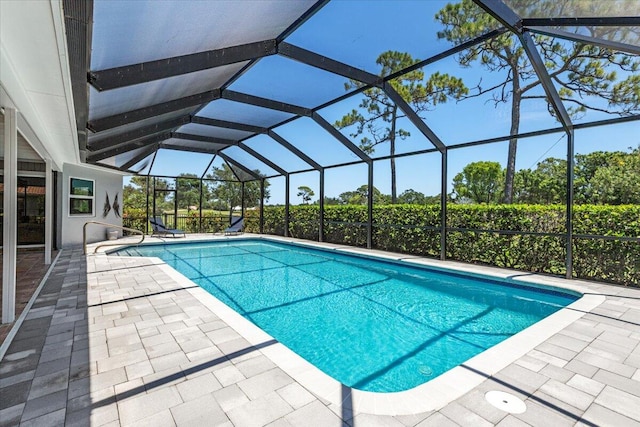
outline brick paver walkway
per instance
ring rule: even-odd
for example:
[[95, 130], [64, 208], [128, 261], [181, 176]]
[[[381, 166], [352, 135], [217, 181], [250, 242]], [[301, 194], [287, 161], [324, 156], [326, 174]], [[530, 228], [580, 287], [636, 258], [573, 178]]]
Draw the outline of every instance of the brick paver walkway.
[[[121, 258], [102, 255], [85, 257], [80, 251], [65, 250], [0, 365], [0, 426], [70, 425], [91, 426], [167, 425], [278, 426], [424, 426], [439, 425], [487, 426], [640, 425], [640, 290], [612, 286], [588, 285], [596, 292], [604, 292], [607, 298], [602, 304], [460, 398], [437, 411], [396, 417], [354, 413], [347, 398], [342, 406], [322, 400], [293, 379], [262, 352], [275, 343], [269, 340], [255, 347], [195, 297], [191, 286], [180, 284], [163, 269], [142, 258]], [[527, 410], [520, 414], [510, 414], [487, 403], [485, 392], [502, 389], [525, 400]]]

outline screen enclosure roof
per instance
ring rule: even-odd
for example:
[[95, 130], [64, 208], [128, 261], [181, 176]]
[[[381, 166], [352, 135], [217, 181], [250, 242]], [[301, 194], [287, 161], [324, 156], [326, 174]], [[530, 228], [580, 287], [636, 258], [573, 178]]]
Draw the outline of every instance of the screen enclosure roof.
[[[156, 1], [64, 0], [63, 4], [81, 158], [88, 163], [134, 173], [153, 174], [153, 161], [159, 151], [179, 150], [222, 160], [248, 180], [388, 158], [399, 153], [390, 151], [389, 144], [379, 144], [372, 150], [362, 149], [361, 139], [387, 126], [384, 116], [356, 137], [354, 125], [340, 127], [338, 122], [352, 111], [361, 113], [363, 93], [375, 93], [403, 117], [400, 122], [411, 136], [401, 154], [439, 152], [473, 142], [509, 139], [508, 126], [485, 139], [470, 131], [462, 136], [448, 132], [445, 115], [455, 115], [462, 103], [451, 102], [419, 108], [400, 87], [412, 73], [420, 72], [424, 82], [435, 73], [447, 73], [486, 85], [509, 77], [505, 69], [489, 73], [476, 62], [464, 68], [455, 60], [479, 47], [508, 37], [532, 67], [540, 86], [533, 92], [548, 112], [546, 119], [526, 132], [555, 130], [568, 133], [581, 124], [571, 115], [572, 104], [563, 98], [559, 72], [542, 57], [548, 40], [559, 41], [562, 46], [586, 45], [621, 53], [635, 62], [640, 54], [640, 1], [556, 0], [465, 0], [485, 27], [478, 33], [448, 38], [437, 36], [445, 27], [433, 17], [441, 10], [462, 0], [349, 2], [333, 0]], [[412, 60], [403, 69], [383, 70], [376, 60], [385, 51], [406, 52]], [[637, 120], [637, 111], [620, 111], [617, 117]], [[206, 171], [183, 170], [202, 176]]]

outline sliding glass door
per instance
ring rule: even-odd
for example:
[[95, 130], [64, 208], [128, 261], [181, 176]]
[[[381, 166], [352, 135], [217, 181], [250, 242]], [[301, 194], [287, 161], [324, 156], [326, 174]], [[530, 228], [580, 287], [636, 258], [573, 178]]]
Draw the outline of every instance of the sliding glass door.
[[[43, 245], [45, 242], [45, 177], [32, 177], [18, 176], [17, 197], [17, 212], [14, 213], [17, 219], [17, 241], [18, 245]], [[2, 211], [2, 206], [4, 195], [4, 177], [0, 175], [0, 217], [11, 214]], [[0, 221], [0, 242], [2, 237], [2, 221]]]

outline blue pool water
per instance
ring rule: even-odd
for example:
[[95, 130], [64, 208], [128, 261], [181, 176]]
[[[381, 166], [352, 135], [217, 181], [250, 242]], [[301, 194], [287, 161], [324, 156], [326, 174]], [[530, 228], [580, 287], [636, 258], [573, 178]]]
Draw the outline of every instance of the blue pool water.
[[143, 246], [117, 251], [116, 255], [153, 256], [160, 258], [333, 378], [356, 389], [380, 392], [392, 392], [410, 389], [432, 379], [576, 300], [577, 296], [554, 291], [508, 285], [504, 282], [396, 263], [256, 239], [218, 242]]

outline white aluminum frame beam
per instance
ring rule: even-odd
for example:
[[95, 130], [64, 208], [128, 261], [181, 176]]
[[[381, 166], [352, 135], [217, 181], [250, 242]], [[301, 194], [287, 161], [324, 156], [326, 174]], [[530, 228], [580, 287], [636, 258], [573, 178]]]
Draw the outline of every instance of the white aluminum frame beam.
[[16, 267], [17, 245], [17, 130], [17, 109], [5, 107], [4, 112], [4, 170], [3, 233], [2, 306], [2, 323], [12, 323], [15, 319], [16, 291]]
[[52, 161], [48, 158], [45, 162], [45, 234], [44, 265], [50, 265], [52, 261], [51, 259], [52, 245], [53, 215], [53, 192]]

